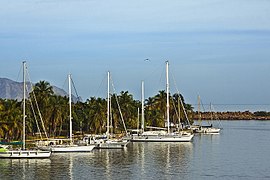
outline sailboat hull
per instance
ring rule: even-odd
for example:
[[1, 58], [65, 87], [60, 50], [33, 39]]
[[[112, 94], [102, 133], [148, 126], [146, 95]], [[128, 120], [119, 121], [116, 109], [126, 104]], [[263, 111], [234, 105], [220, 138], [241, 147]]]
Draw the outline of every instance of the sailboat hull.
[[122, 149], [126, 148], [126, 147], [129, 142], [130, 141], [124, 140], [119, 141], [107, 140], [106, 142], [97, 144], [96, 147], [99, 149]]
[[203, 133], [212, 134], [217, 134], [221, 131], [220, 130], [219, 128], [205, 128], [203, 131]]
[[166, 135], [168, 136], [164, 135], [150, 136], [135, 136], [130, 139], [131, 142], [188, 142], [192, 141], [192, 139], [194, 135], [192, 133], [191, 135], [185, 136], [174, 136]]
[[194, 133], [198, 133], [211, 134], [219, 134], [221, 129], [220, 128], [206, 127], [195, 126], [192, 128]]
[[19, 151], [21, 150], [15, 151], [16, 150], [12, 151], [0, 152], [0, 158], [11, 158], [18, 159], [23, 158], [21, 159], [34, 158], [49, 158], [51, 154], [51, 152], [49, 151], [44, 151], [28, 150], [23, 150]]
[[80, 146], [76, 145], [54, 145], [54, 146], [38, 147], [43, 150], [48, 150], [52, 152], [53, 153], [71, 152], [91, 152], [95, 147], [95, 145]]
[[83, 139], [81, 143], [82, 144], [92, 145], [94, 144], [96, 149], [122, 149], [126, 148], [126, 147], [129, 142], [129, 140], [123, 139], [110, 139], [105, 135], [86, 135]]

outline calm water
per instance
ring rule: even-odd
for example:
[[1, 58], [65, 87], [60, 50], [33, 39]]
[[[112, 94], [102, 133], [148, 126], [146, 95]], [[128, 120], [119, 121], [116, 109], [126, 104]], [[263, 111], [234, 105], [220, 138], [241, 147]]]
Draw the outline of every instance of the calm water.
[[196, 135], [192, 143], [129, 143], [127, 150], [95, 150], [91, 153], [69, 154], [53, 154], [51, 159], [35, 160], [18, 160], [0, 159], [0, 179], [246, 179], [270, 179], [270, 121], [265, 122], [261, 121], [236, 121], [230, 122], [226, 121], [222, 121], [223, 129], [222, 133], [218, 135]]

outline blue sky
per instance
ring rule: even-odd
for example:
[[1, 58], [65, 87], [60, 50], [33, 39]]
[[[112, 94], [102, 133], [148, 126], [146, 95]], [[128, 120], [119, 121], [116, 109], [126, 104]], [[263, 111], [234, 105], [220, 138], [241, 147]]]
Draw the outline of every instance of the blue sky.
[[[195, 104], [199, 93], [204, 103], [230, 104], [226, 106], [216, 105], [216, 110], [270, 110], [270, 106], [259, 104], [270, 104], [269, 82], [270, 72], [270, 1], [266, 0], [195, 0], [191, 1], [183, 0], [130, 0], [34, 0], [14, 1], [2, 0], [0, 4], [0, 77], [6, 77], [17, 81], [22, 60], [27, 60], [32, 81], [46, 80], [55, 86], [63, 87], [67, 74], [71, 72], [79, 94], [84, 100], [92, 96], [106, 96], [106, 86], [104, 80], [107, 70], [111, 71], [116, 91], [127, 90], [134, 95], [135, 99], [140, 99], [140, 86], [141, 80], [145, 80], [145, 97], [154, 96], [158, 91], [165, 88], [165, 61], [170, 60], [170, 72], [174, 79], [171, 78], [171, 90], [175, 93], [175, 83], [188, 103]], [[146, 62], [146, 57], [152, 61]], [[233, 106], [231, 104], [242, 104]]]

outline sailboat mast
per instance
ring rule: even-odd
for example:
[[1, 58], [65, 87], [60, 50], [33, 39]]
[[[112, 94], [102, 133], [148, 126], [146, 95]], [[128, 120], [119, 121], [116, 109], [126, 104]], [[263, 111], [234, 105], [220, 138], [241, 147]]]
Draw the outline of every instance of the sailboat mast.
[[137, 121], [138, 119], [137, 124], [137, 135], [139, 132], [139, 127], [140, 113], [140, 108], [138, 106], [137, 113], [137, 119], [138, 117]]
[[141, 129], [143, 134], [144, 130], [144, 81], [142, 81], [142, 97], [141, 101], [142, 105], [141, 110], [142, 108], [141, 121]]
[[106, 135], [109, 136], [110, 124], [110, 73], [108, 70], [107, 77], [107, 128]]
[[200, 125], [202, 125], [201, 117], [200, 108], [201, 102], [199, 94], [198, 97], [198, 114], [199, 118], [198, 116], [199, 124]]
[[210, 119], [212, 122], [213, 118], [212, 107], [212, 103], [210, 101]]
[[25, 129], [25, 120], [26, 116], [25, 107], [26, 91], [26, 76], [25, 78], [26, 71], [25, 73], [26, 69], [26, 61], [23, 61], [23, 150], [25, 150], [25, 132], [26, 134]]
[[183, 128], [181, 124], [181, 111], [180, 104], [180, 100], [181, 96], [180, 98], [180, 92], [177, 100], [178, 100], [178, 121], [179, 127], [178, 125], [178, 130], [179, 132], [180, 128], [182, 129]]
[[69, 89], [69, 113], [70, 127], [70, 143], [72, 143], [72, 111], [71, 107], [72, 103], [71, 96], [71, 74], [68, 75]]
[[169, 114], [169, 72], [168, 74], [169, 68], [169, 63], [170, 62], [166, 61], [166, 87], [167, 101], [166, 105], [167, 111], [167, 127], [168, 133], [170, 133], [170, 129]]

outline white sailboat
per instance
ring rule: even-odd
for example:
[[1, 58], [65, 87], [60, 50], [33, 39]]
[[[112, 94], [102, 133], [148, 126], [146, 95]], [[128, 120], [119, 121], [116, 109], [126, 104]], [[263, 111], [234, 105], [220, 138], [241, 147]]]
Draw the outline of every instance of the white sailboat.
[[26, 113], [26, 109], [25, 105], [26, 99], [26, 63], [24, 60], [23, 65], [23, 134], [22, 141], [23, 145], [22, 149], [18, 150], [10, 150], [9, 151], [8, 146], [2, 145], [0, 147], [0, 158], [48, 158], [51, 156], [51, 152], [50, 151], [32, 150], [27, 150], [25, 146], [26, 146], [25, 139], [26, 135], [25, 129]]
[[212, 105], [210, 102], [210, 109], [211, 117], [211, 121], [207, 123], [209, 123], [209, 125], [207, 126], [201, 126], [201, 133], [212, 134], [219, 134], [221, 130], [222, 129], [218, 127], [214, 127], [212, 121], [213, 121], [212, 112]]
[[[46, 146], [41, 146], [38, 148], [45, 150], [49, 150], [54, 153], [69, 152], [88, 152], [92, 151], [95, 147], [96, 146], [92, 143], [83, 144], [78, 145], [73, 143], [72, 132], [72, 111], [71, 107], [72, 103], [71, 96], [71, 74], [68, 75], [69, 89], [69, 118], [70, 126], [69, 139], [53, 139], [49, 140]], [[67, 141], [69, 142], [66, 142]]]
[[194, 135], [190, 133], [186, 132], [170, 132], [170, 128], [169, 111], [169, 78], [168, 73], [169, 67], [169, 63], [170, 62], [166, 61], [166, 83], [167, 103], [166, 107], [167, 111], [166, 113], [167, 117], [167, 128], [155, 128], [159, 130], [157, 131], [144, 131], [144, 84], [142, 81], [142, 113], [141, 134], [133, 134], [131, 138], [131, 142], [190, 142], [192, 139]]
[[[192, 125], [191, 128], [193, 131], [193, 132], [197, 133], [212, 134], [216, 134], [220, 133], [221, 128], [213, 127], [212, 123], [208, 125], [202, 125], [201, 112], [200, 113], [201, 100], [199, 94], [198, 96], [198, 117], [199, 115], [198, 122], [200, 124], [196, 125]], [[210, 103], [210, 107], [211, 119], [212, 121], [212, 106]]]
[[95, 142], [96, 146], [96, 148], [101, 149], [122, 149], [126, 148], [126, 147], [129, 142], [130, 141], [122, 139], [117, 139], [110, 137], [112, 136], [110, 133], [110, 127], [112, 127], [112, 121], [110, 124], [111, 105], [110, 86], [110, 73], [108, 70], [107, 77], [107, 127], [106, 134], [104, 135], [88, 135], [84, 137], [84, 142], [89, 142], [89, 139], [91, 139]]

